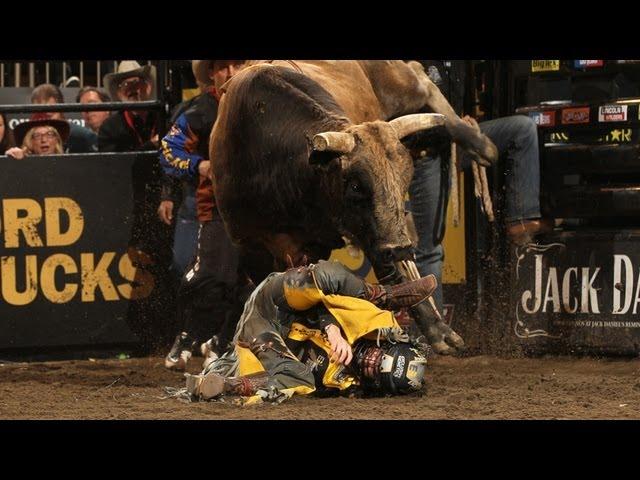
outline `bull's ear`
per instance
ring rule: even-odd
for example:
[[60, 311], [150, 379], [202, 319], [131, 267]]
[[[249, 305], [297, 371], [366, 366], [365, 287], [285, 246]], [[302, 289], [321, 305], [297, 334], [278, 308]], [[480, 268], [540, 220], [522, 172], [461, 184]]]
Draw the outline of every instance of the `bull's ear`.
[[419, 131], [403, 138], [401, 142], [405, 148], [412, 152], [412, 156], [415, 156], [418, 152], [427, 151], [439, 151], [450, 147], [451, 137], [444, 126], [439, 126], [431, 129]]
[[313, 166], [326, 166], [335, 160], [339, 158], [342, 154], [338, 152], [330, 151], [324, 151], [312, 150], [309, 157], [309, 164]]

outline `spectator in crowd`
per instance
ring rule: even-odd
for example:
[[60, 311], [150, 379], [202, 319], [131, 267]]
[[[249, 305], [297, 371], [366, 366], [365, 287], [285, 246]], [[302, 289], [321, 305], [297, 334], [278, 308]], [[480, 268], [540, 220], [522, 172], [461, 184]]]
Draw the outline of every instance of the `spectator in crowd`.
[[177, 119], [161, 143], [160, 162], [166, 174], [187, 181], [192, 187], [197, 179], [198, 184], [195, 194], [197, 213], [199, 224], [196, 253], [189, 268], [183, 275], [178, 293], [178, 319], [183, 329], [177, 336], [173, 346], [165, 360], [165, 367], [175, 369], [184, 369], [192, 354], [194, 347], [215, 333], [213, 342], [207, 342], [200, 347], [205, 356], [212, 352], [216, 355], [225, 350], [231, 339], [248, 293], [252, 287], [247, 278], [240, 273], [238, 253], [228, 237], [221, 218], [214, 203], [213, 185], [209, 176], [210, 162], [208, 158], [210, 133], [216, 118], [219, 99], [219, 88], [241, 68], [244, 61], [236, 60], [203, 60], [193, 62], [194, 74], [198, 82], [206, 90]]
[[[157, 210], [159, 219], [167, 225], [172, 225], [174, 217], [173, 213], [176, 204], [181, 203], [178, 209], [174, 234], [172, 270], [177, 277], [181, 278], [186, 268], [193, 258], [196, 249], [199, 224], [196, 209], [196, 190], [198, 185], [199, 175], [192, 175], [182, 178], [174, 171], [170, 170], [163, 172], [163, 184], [160, 204]], [[210, 85], [197, 81], [200, 93], [176, 106], [172, 114], [170, 122], [174, 127], [178, 119], [182, 117], [185, 112], [198, 112], [206, 115], [206, 109], [202, 106], [207, 103], [205, 96]], [[161, 166], [167, 163], [166, 155], [180, 156], [179, 152], [184, 153], [185, 145], [179, 145], [172, 141], [175, 138], [168, 135], [161, 140], [160, 159]], [[208, 156], [208, 152], [202, 150], [208, 147], [208, 141], [204, 141], [197, 144], [198, 154], [204, 157]], [[204, 129], [210, 131], [214, 117], [205, 122]], [[193, 67], [202, 61], [193, 61]]]
[[[98, 146], [100, 151], [115, 152], [150, 150], [156, 150], [159, 146], [159, 140], [156, 128], [157, 116], [155, 112], [139, 110], [125, 110], [113, 114], [102, 123], [98, 137]], [[119, 64], [117, 71], [106, 75], [104, 79], [105, 86], [110, 96], [117, 101], [126, 102], [134, 102], [150, 100], [155, 97], [155, 87], [156, 71], [154, 66], [147, 65], [141, 66], [137, 61], [124, 61]]]
[[[189, 140], [186, 136], [168, 134], [161, 140], [160, 162], [165, 168], [161, 201], [157, 211], [161, 221], [168, 225], [172, 224], [175, 204], [180, 200], [174, 236], [172, 269], [180, 278], [193, 258], [197, 244], [198, 228], [198, 221], [196, 209], [196, 191], [199, 181], [199, 173], [188, 169], [186, 173], [176, 168], [167, 168], [170, 162], [192, 154], [202, 159], [201, 164], [203, 168], [208, 167], [208, 138], [214, 121], [217, 108], [215, 107], [216, 97], [215, 88], [207, 72], [213, 61], [203, 60], [193, 60], [192, 69], [200, 93], [176, 106], [171, 117], [171, 123], [175, 128], [185, 130], [186, 124], [192, 134]], [[178, 191], [177, 185], [181, 185], [181, 192]]]
[[6, 151], [16, 146], [14, 138], [13, 133], [9, 126], [4, 113], [0, 112], [0, 155], [4, 155]]
[[19, 124], [15, 129], [14, 133], [17, 143], [22, 147], [14, 147], [7, 150], [6, 154], [17, 159], [22, 159], [27, 155], [46, 155], [63, 154], [63, 143], [68, 139], [70, 132], [70, 128], [69, 123], [64, 120], [48, 118], [42, 114], [35, 114], [30, 121]]
[[[151, 156], [143, 155], [135, 155], [131, 164], [133, 203], [131, 234], [129, 244], [153, 257], [153, 272], [159, 274], [170, 260], [170, 234], [157, 220], [156, 207], [159, 203], [161, 169]], [[128, 109], [115, 112], [106, 119], [99, 128], [98, 137], [98, 147], [100, 152], [157, 152], [159, 143], [157, 130], [158, 116], [157, 112], [135, 109]], [[147, 65], [143, 67], [135, 61], [122, 61], [114, 72], [104, 76], [105, 89], [114, 101], [125, 102], [136, 102], [150, 100], [154, 96], [156, 73], [155, 67]], [[131, 309], [136, 310], [138, 306], [132, 305]]]
[[[87, 104], [110, 102], [111, 100], [108, 94], [102, 90], [92, 86], [86, 86], [79, 91], [76, 99], [76, 103]], [[85, 123], [94, 133], [98, 134], [99, 129], [103, 122], [110, 116], [110, 112], [106, 111], [92, 111], [88, 112], [82, 112], [82, 116], [85, 121]]]
[[[68, 139], [64, 146], [65, 153], [85, 153], [97, 151], [97, 135], [92, 131], [73, 122], [68, 122], [70, 125], [70, 131]], [[41, 84], [34, 89], [31, 96], [31, 104], [63, 104], [65, 101], [61, 90], [56, 86], [52, 84]], [[44, 114], [47, 118], [66, 121], [62, 112], [48, 112]]]

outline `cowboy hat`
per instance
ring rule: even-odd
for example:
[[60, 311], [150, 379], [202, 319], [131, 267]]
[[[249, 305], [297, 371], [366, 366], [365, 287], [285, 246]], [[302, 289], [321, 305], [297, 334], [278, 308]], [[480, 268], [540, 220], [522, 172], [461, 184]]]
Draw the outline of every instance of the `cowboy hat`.
[[[194, 76], [196, 80], [199, 85], [208, 86], [213, 84], [213, 80], [209, 76], [209, 71], [213, 66], [216, 61], [223, 62], [228, 62], [228, 60], [192, 60], [192, 69]], [[245, 60], [236, 60], [237, 63], [242, 64], [242, 68], [246, 62]]]
[[121, 61], [116, 72], [105, 75], [104, 80], [104, 85], [110, 95], [114, 100], [118, 99], [117, 93], [119, 84], [125, 79], [137, 76], [143, 78], [152, 84], [151, 98], [155, 98], [156, 92], [156, 70], [155, 66], [148, 65], [142, 66], [136, 61], [132, 60]]
[[50, 126], [54, 127], [60, 136], [64, 145], [69, 137], [70, 127], [68, 122], [64, 120], [47, 118], [44, 114], [33, 114], [29, 121], [26, 121], [19, 124], [14, 128], [14, 135], [17, 146], [22, 146], [25, 137], [32, 128], [43, 126]]
[[209, 78], [209, 70], [215, 61], [216, 60], [192, 60], [192, 70], [197, 83], [206, 86], [210, 85], [214, 82]]

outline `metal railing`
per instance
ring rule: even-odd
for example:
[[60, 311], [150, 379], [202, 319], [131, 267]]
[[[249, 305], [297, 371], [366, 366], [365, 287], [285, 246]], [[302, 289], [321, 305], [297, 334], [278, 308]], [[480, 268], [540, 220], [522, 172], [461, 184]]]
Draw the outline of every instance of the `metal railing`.
[[[44, 161], [62, 158], [74, 158], [72, 157], [81, 158], [91, 157], [98, 158], [109, 158], [115, 160], [128, 157], [133, 154], [139, 156], [148, 157], [153, 160], [157, 160], [158, 154], [158, 150], [140, 150], [142, 151], [128, 152], [97, 152], [75, 153], [50, 154], [44, 155], [31, 155], [25, 156], [25, 159], [40, 161]], [[9, 157], [6, 155], [0, 155], [0, 159], [5, 159]]]
[[[159, 112], [156, 125], [156, 130], [161, 139], [166, 132], [167, 127], [166, 122], [168, 114], [169, 108], [165, 101], [165, 84], [167, 79], [168, 65], [167, 61], [154, 62], [157, 71], [156, 84], [157, 100], [144, 101], [138, 102], [110, 102], [86, 104], [76, 103], [48, 104], [28, 104], [0, 105], [0, 112], [9, 113], [59, 112], [79, 112], [102, 111], [123, 111], [127, 110], [134, 111], [149, 111], [154, 110]], [[19, 72], [20, 63], [16, 63], [16, 71]], [[105, 153], [98, 153], [97, 155], [101, 155]]]
[[86, 104], [78, 103], [50, 104], [27, 104], [5, 105], [0, 105], [0, 112], [9, 113], [60, 112], [78, 112], [101, 111], [143, 110], [157, 110], [162, 109], [164, 103], [159, 100], [153, 100], [151, 101], [129, 102], [110, 102]]
[[[0, 61], [0, 88], [11, 87], [24, 87], [35, 88], [38, 84], [51, 83], [64, 87], [72, 77], [77, 77], [80, 88], [87, 86], [103, 87], [103, 75], [117, 70], [118, 60], [78, 61], [73, 62], [65, 61]], [[151, 60], [140, 61], [141, 64], [152, 64]], [[56, 67], [56, 75], [51, 71]]]

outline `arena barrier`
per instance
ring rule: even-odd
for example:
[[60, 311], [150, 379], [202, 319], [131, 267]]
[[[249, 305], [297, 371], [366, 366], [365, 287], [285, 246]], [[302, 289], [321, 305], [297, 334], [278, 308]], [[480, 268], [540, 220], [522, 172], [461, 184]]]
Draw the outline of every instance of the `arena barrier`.
[[[27, 157], [21, 161], [1, 156], [0, 195], [0, 349], [110, 345], [127, 343], [148, 346], [161, 345], [174, 335], [174, 288], [169, 277], [172, 229], [159, 222], [156, 213], [160, 195], [160, 169], [156, 150], [141, 152], [73, 154]], [[160, 111], [157, 130], [161, 137], [166, 131], [166, 115], [168, 107], [163, 100], [168, 62], [157, 62], [158, 99], [145, 102], [112, 102], [99, 104], [1, 105], [0, 110], [14, 118], [22, 118], [33, 112], [64, 112], [142, 110]]]
[[1, 156], [2, 176], [0, 184], [0, 348], [134, 343], [161, 334], [158, 330], [171, 319], [162, 314], [171, 302], [165, 275], [170, 231], [155, 218], [153, 205], [157, 205], [157, 189], [153, 187], [151, 167], [158, 161], [156, 152], [135, 154], [79, 154], [27, 157], [21, 161]]

